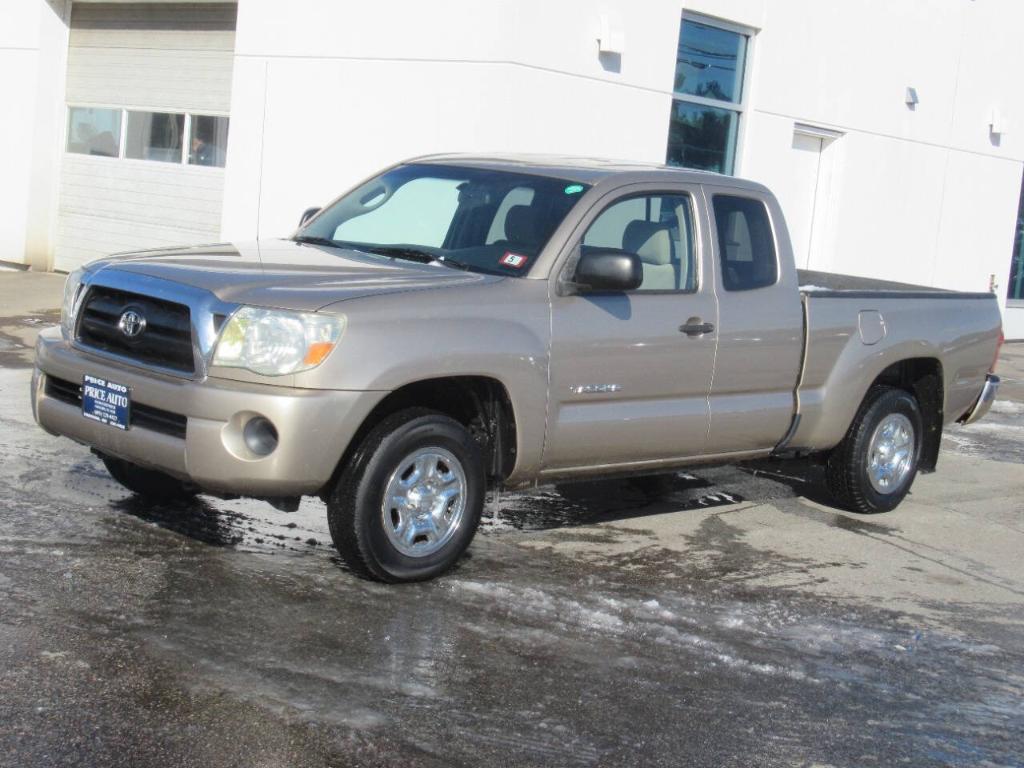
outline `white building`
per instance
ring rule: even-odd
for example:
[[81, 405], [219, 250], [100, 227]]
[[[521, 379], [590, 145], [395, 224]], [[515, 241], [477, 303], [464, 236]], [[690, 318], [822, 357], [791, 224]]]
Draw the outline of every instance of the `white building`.
[[241, 0], [237, 3], [98, 2], [83, 0], [5, 0], [0, 16], [0, 142], [9, 149], [0, 178], [0, 260], [63, 270], [102, 253], [158, 245], [288, 235], [307, 206], [325, 203], [356, 181], [399, 158], [439, 151], [537, 152], [603, 156], [713, 168], [762, 181], [778, 192], [787, 213], [800, 266], [974, 291], [994, 288], [1004, 305], [1007, 337], [1024, 339], [1024, 282], [1019, 217], [1024, 161], [1024, 93], [1015, 79], [1024, 69], [1024, 4], [1016, 0], [468, 0], [289, 0]]

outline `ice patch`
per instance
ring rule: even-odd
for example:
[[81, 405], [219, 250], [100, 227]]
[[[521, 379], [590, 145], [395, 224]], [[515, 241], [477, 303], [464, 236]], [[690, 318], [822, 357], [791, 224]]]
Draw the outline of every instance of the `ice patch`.
[[1024, 424], [1009, 424], [987, 421], [981, 421], [963, 428], [963, 429], [971, 433], [985, 433], [998, 436], [1017, 438], [1024, 429]]
[[1008, 415], [1024, 415], [1024, 403], [1020, 403], [1007, 400], [995, 400], [991, 407], [991, 412]]
[[[697, 654], [696, 661], [714, 665], [725, 665], [744, 672], [762, 675], [783, 676], [796, 680], [815, 682], [804, 671], [744, 658], [746, 652], [740, 650], [751, 635], [763, 635], [758, 629], [769, 619], [778, 619], [777, 612], [770, 603], [766, 615], [744, 616], [732, 605], [724, 617], [702, 615], [709, 607], [696, 601], [671, 600], [677, 611], [670, 610], [658, 599], [621, 599], [599, 594], [594, 605], [576, 598], [539, 589], [492, 582], [467, 580], [453, 583], [452, 589], [484, 598], [494, 607], [517, 614], [519, 628], [524, 629], [524, 621], [542, 623], [546, 631], [564, 634], [584, 629], [631, 641], [645, 637], [660, 645]], [[703, 635], [704, 629], [713, 624], [743, 634], [736, 637], [740, 645]]]

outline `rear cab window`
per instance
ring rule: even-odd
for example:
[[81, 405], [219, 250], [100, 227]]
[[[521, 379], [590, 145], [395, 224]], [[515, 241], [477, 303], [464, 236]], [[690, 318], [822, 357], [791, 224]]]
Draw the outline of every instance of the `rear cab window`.
[[728, 291], [747, 291], [774, 285], [778, 279], [778, 266], [774, 235], [767, 209], [763, 201], [757, 199], [731, 195], [715, 194], [712, 203], [715, 219], [723, 286]]

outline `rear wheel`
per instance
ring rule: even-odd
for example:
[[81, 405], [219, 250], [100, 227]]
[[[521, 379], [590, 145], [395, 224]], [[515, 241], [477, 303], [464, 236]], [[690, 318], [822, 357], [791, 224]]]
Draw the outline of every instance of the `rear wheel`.
[[102, 455], [101, 458], [109, 474], [120, 484], [129, 490], [152, 501], [170, 501], [193, 497], [196, 492], [194, 487], [165, 473], [156, 470], [148, 469], [114, 457]]
[[921, 444], [922, 420], [917, 400], [905, 390], [880, 385], [869, 392], [843, 441], [830, 454], [827, 464], [828, 483], [832, 495], [840, 505], [855, 512], [872, 513], [889, 511], [895, 508], [908, 493], [917, 473]]
[[449, 570], [469, 545], [475, 533], [483, 507], [486, 482], [484, 464], [479, 447], [464, 426], [449, 417], [424, 409], [407, 409], [385, 419], [366, 436], [343, 471], [328, 501], [328, 520], [333, 542], [347, 565], [362, 576], [388, 582], [418, 581], [435, 577]]

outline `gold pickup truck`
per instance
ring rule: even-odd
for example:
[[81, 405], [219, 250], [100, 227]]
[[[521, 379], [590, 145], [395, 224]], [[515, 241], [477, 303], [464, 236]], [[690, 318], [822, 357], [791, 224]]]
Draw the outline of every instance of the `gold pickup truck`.
[[655, 474], [690, 465], [809, 454], [822, 456], [837, 504], [861, 513], [890, 511], [905, 497], [917, 473], [935, 470], [943, 425], [984, 416], [999, 384], [992, 371], [1002, 333], [996, 298], [796, 270], [780, 205], [767, 188], [741, 179], [679, 169], [586, 160], [449, 155], [418, 158], [382, 171], [320, 210], [308, 210], [290, 239], [148, 251], [100, 259], [68, 276], [61, 325], [39, 336], [33, 385], [34, 416], [44, 429], [91, 447], [126, 488], [159, 499], [201, 492], [261, 497], [286, 510], [308, 493], [325, 499], [333, 542], [354, 571], [384, 581], [424, 580], [446, 571], [471, 543], [488, 487], [512, 488], [573, 478]]

